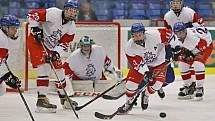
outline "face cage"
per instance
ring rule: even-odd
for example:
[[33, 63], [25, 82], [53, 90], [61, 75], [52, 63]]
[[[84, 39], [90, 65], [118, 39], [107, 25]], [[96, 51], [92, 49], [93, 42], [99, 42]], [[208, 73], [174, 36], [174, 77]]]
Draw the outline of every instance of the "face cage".
[[183, 5], [182, 1], [171, 1], [170, 4], [170, 9], [174, 11], [175, 12], [180, 12], [181, 10]]
[[64, 19], [68, 21], [76, 21], [78, 14], [74, 16], [72, 16], [66, 17], [65, 12], [65, 10], [72, 9], [73, 9], [77, 10], [77, 14], [79, 12], [77, 8], [71, 8], [68, 7], [64, 8]]

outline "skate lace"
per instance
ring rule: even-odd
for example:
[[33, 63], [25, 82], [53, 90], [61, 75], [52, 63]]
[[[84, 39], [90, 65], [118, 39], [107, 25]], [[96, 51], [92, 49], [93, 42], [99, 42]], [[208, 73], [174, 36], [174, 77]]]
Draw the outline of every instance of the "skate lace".
[[40, 97], [37, 99], [41, 99], [43, 102], [48, 103], [49, 103], [49, 99], [46, 97]]
[[144, 104], [148, 104], [148, 103], [149, 99], [148, 101], [149, 96], [145, 95], [144, 94], [143, 102]]
[[203, 92], [202, 88], [197, 88], [196, 91], [196, 93], [203, 93]]

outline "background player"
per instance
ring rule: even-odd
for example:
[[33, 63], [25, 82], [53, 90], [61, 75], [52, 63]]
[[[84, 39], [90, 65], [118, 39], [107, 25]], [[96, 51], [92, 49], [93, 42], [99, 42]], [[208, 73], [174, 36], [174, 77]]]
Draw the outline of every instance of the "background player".
[[[172, 30], [175, 23], [180, 22], [184, 22], [187, 28], [192, 27], [193, 27], [192, 23], [197, 23], [201, 25], [204, 25], [203, 20], [193, 9], [184, 6], [183, 0], [174, 0], [170, 1], [170, 11], [167, 12], [164, 16], [164, 26], [168, 29]], [[169, 57], [171, 57], [172, 50], [171, 52], [171, 50], [167, 45], [166, 49], [167, 55], [171, 55], [167, 58], [167, 61]], [[174, 67], [172, 64], [172, 70], [171, 68], [167, 74], [172, 74], [173, 77], [174, 73], [173, 68]], [[195, 75], [195, 73], [192, 67], [191, 66], [190, 73], [193, 75]], [[173, 82], [175, 78], [168, 78], [167, 82]], [[195, 80], [194, 79], [190, 79], [191, 82], [194, 82], [192, 85], [193, 86], [195, 86]], [[165, 93], [162, 93], [158, 94], [162, 96]], [[183, 88], [183, 87], [179, 89], [182, 90]], [[163, 92], [162, 90], [159, 92]]]
[[17, 88], [17, 86], [22, 86], [20, 85], [21, 81], [11, 72], [10, 73], [5, 64], [5, 61], [6, 63], [8, 57], [10, 57], [9, 51], [10, 49], [9, 45], [9, 41], [13, 41], [17, 39], [18, 37], [16, 34], [20, 25], [20, 23], [17, 17], [10, 15], [4, 15], [0, 20], [0, 95], [2, 95], [6, 92], [6, 88], [5, 83], [9, 86], [13, 88]]
[[204, 91], [203, 84], [205, 80], [205, 64], [207, 60], [211, 54], [213, 49], [212, 40], [211, 34], [210, 33], [206, 28], [202, 26], [203, 27], [186, 28], [186, 26], [183, 22], [179, 22], [175, 24], [173, 29], [175, 33], [179, 39], [182, 43], [182, 47], [183, 47], [189, 50], [191, 52], [187, 52], [181, 56], [178, 56], [181, 58], [179, 64], [179, 68], [181, 72], [181, 76], [184, 81], [184, 89], [180, 91], [179, 95], [178, 93], [179, 98], [183, 99], [186, 98], [190, 98], [190, 96], [194, 90], [191, 85], [191, 82], [188, 80], [191, 78], [191, 74], [189, 72], [190, 65], [194, 67], [195, 75], [197, 83], [196, 86], [195, 99], [198, 100], [202, 100], [203, 98]]
[[[69, 43], [73, 40], [75, 33], [75, 22], [78, 12], [78, 4], [76, 0], [71, 0], [64, 4], [64, 11], [54, 7], [53, 8], [45, 9], [33, 10], [29, 12], [28, 17], [29, 25], [31, 28], [31, 32], [28, 38], [29, 44], [29, 49], [32, 66], [37, 69], [39, 74], [37, 78], [37, 83], [38, 99], [36, 104], [37, 108], [36, 112], [56, 112], [57, 105], [50, 104], [46, 96], [47, 94], [49, 82], [49, 78], [48, 76], [51, 69], [49, 62], [52, 62], [56, 71], [58, 77], [61, 82], [57, 82], [56, 85], [60, 99], [63, 108], [71, 108], [66, 98], [66, 96], [63, 90], [66, 86], [65, 76], [62, 64], [60, 57], [66, 54]], [[78, 104], [74, 101], [70, 100], [74, 106]], [[44, 50], [45, 49], [48, 51], [49, 55], [47, 56]], [[40, 44], [44, 42], [45, 48]]]

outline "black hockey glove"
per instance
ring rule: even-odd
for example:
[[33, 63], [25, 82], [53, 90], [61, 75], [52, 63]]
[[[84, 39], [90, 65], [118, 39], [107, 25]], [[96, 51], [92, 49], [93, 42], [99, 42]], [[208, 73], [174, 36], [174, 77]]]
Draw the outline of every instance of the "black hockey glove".
[[46, 58], [46, 62], [49, 63], [51, 62], [49, 61], [53, 62], [59, 59], [60, 59], [60, 54], [56, 51], [51, 51], [49, 56], [47, 57]]
[[192, 61], [195, 57], [195, 56], [192, 52], [187, 49], [186, 49], [184, 53], [184, 55], [183, 59], [185, 62]]
[[187, 22], [189, 23], [185, 23], [186, 28], [192, 28], [193, 27], [192, 22]]
[[144, 74], [144, 80], [149, 82], [153, 80], [153, 75], [150, 71], [146, 71]]
[[5, 82], [6, 84], [12, 88], [16, 88], [15, 89], [19, 87], [21, 87], [21, 81], [17, 78], [19, 77], [17, 77], [10, 72], [7, 72], [5, 75], [0, 78], [0, 80], [6, 81]]
[[33, 35], [36, 41], [40, 44], [43, 38], [43, 30], [38, 27], [31, 27], [31, 32]]
[[177, 61], [182, 54], [183, 52], [182, 53], [182, 48], [180, 46], [176, 46], [176, 47], [172, 49], [173, 53], [173, 60], [176, 61]]

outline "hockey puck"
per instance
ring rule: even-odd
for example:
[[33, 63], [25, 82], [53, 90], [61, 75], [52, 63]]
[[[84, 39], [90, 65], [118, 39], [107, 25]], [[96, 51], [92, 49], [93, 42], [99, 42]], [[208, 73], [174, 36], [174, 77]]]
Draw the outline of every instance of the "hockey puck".
[[165, 118], [166, 117], [166, 113], [165, 112], [161, 112], [160, 115], [161, 118]]

